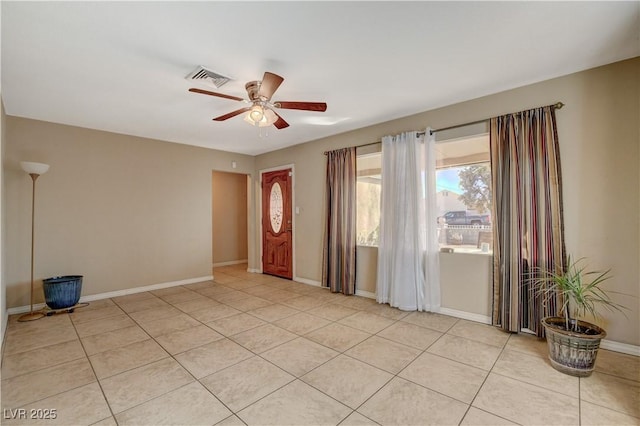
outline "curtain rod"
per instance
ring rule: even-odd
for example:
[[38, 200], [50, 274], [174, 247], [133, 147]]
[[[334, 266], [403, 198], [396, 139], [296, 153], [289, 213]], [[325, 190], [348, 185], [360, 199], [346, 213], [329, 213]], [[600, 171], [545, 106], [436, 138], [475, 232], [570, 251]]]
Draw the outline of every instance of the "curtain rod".
[[[465, 123], [446, 127], [445, 128], [435, 129], [430, 130], [430, 134], [442, 131], [449, 130], [457, 128], [485, 122], [491, 119], [490, 118]], [[360, 145], [352, 146], [356, 148], [368, 146], [379, 144], [382, 142], [377, 140], [376, 142], [368, 143]], [[561, 102], [556, 103], [551, 105], [548, 105], [555, 109], [561, 109], [565, 104]], [[417, 132], [417, 136], [423, 136], [427, 133], [423, 132]], [[324, 151], [324, 155], [328, 155], [328, 151]]]
[[[490, 118], [486, 118], [488, 119], [484, 119], [466, 123], [450, 126], [444, 128], [436, 129], [432, 129], [430, 132], [431, 134], [442, 131], [449, 130], [457, 128], [481, 123], [490, 120]], [[557, 102], [557, 103], [551, 105], [547, 105], [555, 109], [560, 109], [565, 105], [561, 102]], [[519, 111], [522, 112], [524, 111]]]
[[[382, 143], [380, 142], [382, 141], [378, 141], [374, 142], [358, 145], [350, 147], [348, 148], [357, 148], [374, 145]], [[324, 153], [322, 153], [326, 156], [327, 155], [329, 151], [324, 151]]]

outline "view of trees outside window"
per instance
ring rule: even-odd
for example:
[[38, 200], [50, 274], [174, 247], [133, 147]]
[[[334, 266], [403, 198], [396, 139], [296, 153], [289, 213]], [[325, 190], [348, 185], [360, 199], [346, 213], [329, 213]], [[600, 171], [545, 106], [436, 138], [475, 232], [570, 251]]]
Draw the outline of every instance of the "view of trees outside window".
[[468, 210], [474, 210], [480, 213], [490, 212], [492, 196], [491, 185], [491, 173], [489, 164], [483, 163], [459, 168], [458, 175], [460, 179], [459, 186], [462, 192], [459, 199], [464, 203]]

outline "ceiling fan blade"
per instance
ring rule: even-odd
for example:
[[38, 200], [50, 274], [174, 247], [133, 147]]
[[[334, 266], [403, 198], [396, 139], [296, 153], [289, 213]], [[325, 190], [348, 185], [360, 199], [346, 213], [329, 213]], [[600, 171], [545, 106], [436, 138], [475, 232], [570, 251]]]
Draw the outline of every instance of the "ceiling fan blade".
[[313, 111], [322, 112], [326, 111], [327, 107], [327, 103], [315, 102], [308, 102], [286, 101], [279, 101], [274, 103], [275, 107], [283, 109], [289, 109], [306, 110]]
[[233, 100], [239, 101], [243, 101], [245, 99], [238, 97], [224, 94], [200, 89], [196, 88], [190, 88], [189, 90], [190, 92], [204, 94], [228, 99]]
[[272, 96], [284, 80], [283, 77], [277, 75], [269, 72], [265, 72], [259, 90], [258, 95], [267, 99], [270, 100]]
[[282, 129], [288, 127], [289, 127], [289, 125], [281, 116], [274, 112], [278, 118], [278, 119], [273, 125], [278, 129]]
[[231, 112], [221, 116], [213, 118], [214, 121], [224, 121], [228, 119], [236, 116], [250, 110], [252, 108], [248, 107], [246, 107]]

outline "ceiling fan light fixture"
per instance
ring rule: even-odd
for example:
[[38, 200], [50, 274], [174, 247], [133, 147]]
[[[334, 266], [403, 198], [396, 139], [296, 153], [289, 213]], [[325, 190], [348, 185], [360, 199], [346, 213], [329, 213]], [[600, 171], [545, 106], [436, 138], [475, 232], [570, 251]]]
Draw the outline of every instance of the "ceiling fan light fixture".
[[247, 123], [253, 126], [259, 126], [263, 120], [264, 121], [265, 121], [264, 114], [261, 119], [262, 120], [257, 121], [253, 118], [258, 115], [256, 114], [252, 115], [252, 111], [250, 111], [244, 116], [243, 120]]
[[278, 117], [270, 108], [266, 108], [259, 105], [254, 105], [244, 118], [244, 121], [252, 125], [260, 127], [265, 127], [271, 125], [277, 121]]
[[264, 109], [259, 105], [254, 105], [249, 112], [248, 115], [249, 118], [254, 124], [259, 123], [265, 118], [264, 115]]
[[264, 117], [266, 120], [266, 125], [271, 125], [275, 123], [278, 119], [277, 115], [273, 110], [269, 108], [265, 108], [264, 111]]

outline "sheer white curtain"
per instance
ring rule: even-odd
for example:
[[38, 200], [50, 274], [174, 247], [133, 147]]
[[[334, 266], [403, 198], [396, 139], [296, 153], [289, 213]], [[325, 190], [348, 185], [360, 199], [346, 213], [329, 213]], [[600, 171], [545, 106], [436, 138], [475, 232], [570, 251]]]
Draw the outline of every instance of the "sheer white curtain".
[[377, 301], [403, 310], [438, 311], [440, 307], [440, 293], [436, 205], [435, 158], [434, 139], [428, 128], [424, 137], [419, 137], [415, 131], [393, 136], [385, 136], [382, 140], [382, 199], [377, 274]]

